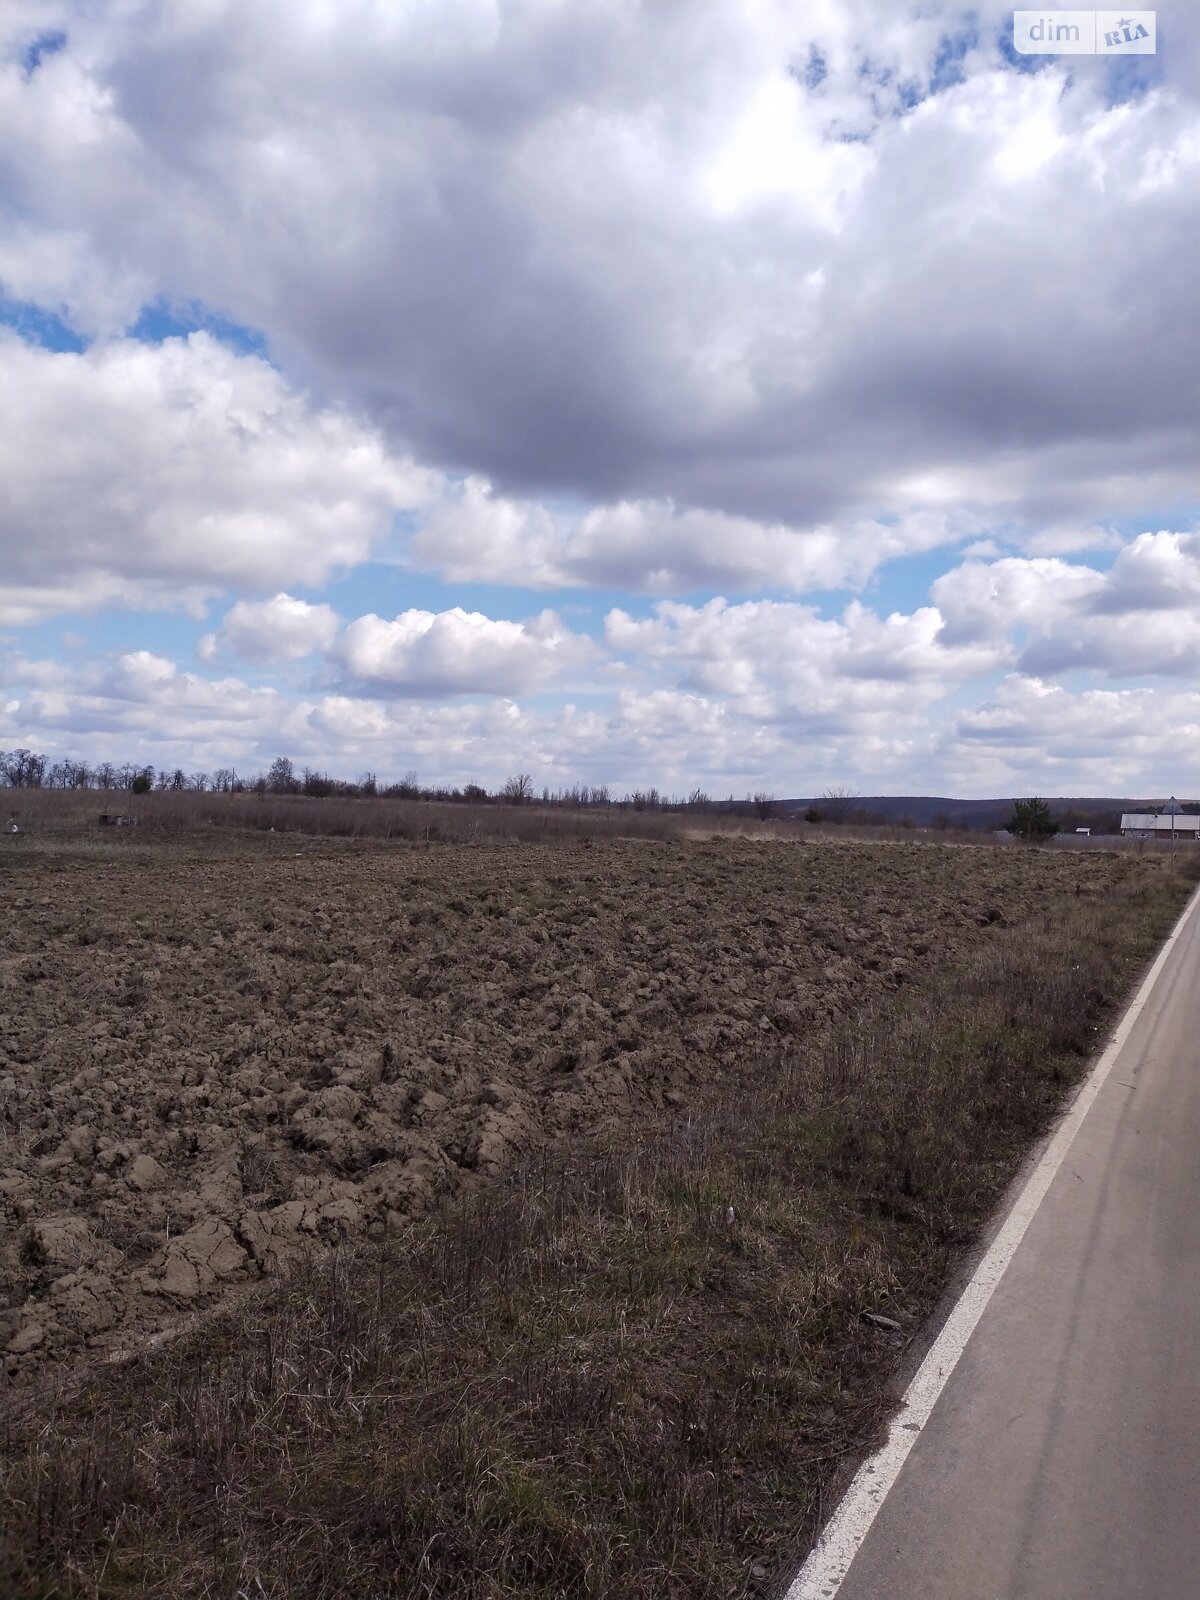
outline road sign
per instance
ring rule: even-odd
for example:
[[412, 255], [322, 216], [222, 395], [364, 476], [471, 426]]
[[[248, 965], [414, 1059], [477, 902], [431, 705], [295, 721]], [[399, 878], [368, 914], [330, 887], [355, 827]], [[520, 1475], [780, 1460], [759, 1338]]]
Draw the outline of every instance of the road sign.
[[1163, 808], [1163, 814], [1168, 815], [1177, 815], [1181, 814], [1183, 809], [1181, 805], [1173, 795]]

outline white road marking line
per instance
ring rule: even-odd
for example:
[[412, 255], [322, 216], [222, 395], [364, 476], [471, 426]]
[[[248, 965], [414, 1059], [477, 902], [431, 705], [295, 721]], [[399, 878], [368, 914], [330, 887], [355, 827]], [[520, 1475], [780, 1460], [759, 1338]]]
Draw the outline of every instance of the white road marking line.
[[909, 1386], [882, 1447], [864, 1462], [787, 1593], [784, 1600], [830, 1600], [837, 1594], [875, 1518], [1000, 1281], [1087, 1114], [1099, 1094], [1174, 945], [1200, 901], [1200, 889], [1189, 900], [1095, 1067], [1090, 1073]]

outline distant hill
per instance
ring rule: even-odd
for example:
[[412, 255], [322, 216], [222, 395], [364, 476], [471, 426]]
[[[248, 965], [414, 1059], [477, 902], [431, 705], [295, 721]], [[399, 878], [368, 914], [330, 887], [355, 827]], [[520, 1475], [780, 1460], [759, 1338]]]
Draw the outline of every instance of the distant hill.
[[[983, 830], [1001, 829], [1012, 812], [1015, 797], [971, 800], [936, 796], [877, 796], [861, 795], [848, 802], [850, 811], [846, 820], [863, 821], [875, 820], [898, 824], [907, 820], [917, 827], [945, 826]], [[1051, 810], [1064, 827], [1090, 826], [1100, 832], [1119, 832], [1121, 813], [1159, 810], [1167, 797], [1083, 797], [1046, 797]], [[790, 810], [803, 812], [810, 807], [829, 812], [830, 802], [819, 797], [788, 799], [782, 803]], [[1196, 811], [1198, 803], [1180, 798], [1185, 810]]]

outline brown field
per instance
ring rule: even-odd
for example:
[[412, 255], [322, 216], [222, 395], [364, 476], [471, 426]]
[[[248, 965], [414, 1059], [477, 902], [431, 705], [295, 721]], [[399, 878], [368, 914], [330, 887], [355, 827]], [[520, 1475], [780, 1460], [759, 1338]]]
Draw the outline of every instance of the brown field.
[[40, 1597], [219, 1597], [659, 1600], [780, 1594], [836, 1482], [887, 1408], [890, 1378], [1030, 1143], [1052, 1115], [1183, 901], [1194, 873], [1159, 856], [902, 842], [668, 837], [422, 843], [177, 828], [104, 837], [68, 828], [6, 842], [0, 1052], [0, 1329], [8, 1391], [0, 1403], [0, 1593]]
[[571, 1134], [617, 1132], [681, 1113], [724, 1074], [749, 1070], [764, 1048], [811, 1034], [872, 998], [975, 948], [1061, 892], [1098, 893], [1126, 868], [1110, 858], [911, 846], [761, 848], [735, 842], [407, 848], [221, 837], [201, 848], [133, 843], [11, 860], [0, 997], [0, 1098], [4, 1119], [0, 1340], [13, 1376], [80, 1347], [111, 1352], [321, 1242], [383, 1229]]

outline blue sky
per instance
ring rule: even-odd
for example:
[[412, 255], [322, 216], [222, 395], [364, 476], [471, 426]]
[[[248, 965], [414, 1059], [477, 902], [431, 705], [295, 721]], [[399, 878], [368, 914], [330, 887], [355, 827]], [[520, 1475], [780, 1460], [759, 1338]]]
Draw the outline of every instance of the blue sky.
[[543, 781], [812, 793], [834, 783], [869, 793], [1188, 792], [1200, 789], [1200, 541], [1195, 471], [1200, 18], [1187, 6], [1159, 10], [1158, 54], [1120, 61], [1018, 56], [1005, 8], [844, 0], [753, 11], [734, 3], [617, 15], [472, 0], [436, 9], [220, 3], [201, 12], [15, 1], [0, 19], [0, 198], [8, 247], [0, 272], [0, 370], [10, 391], [1, 478], [7, 535], [0, 600], [0, 743], [86, 759], [255, 770], [282, 753], [331, 771], [497, 784], [516, 769]]

